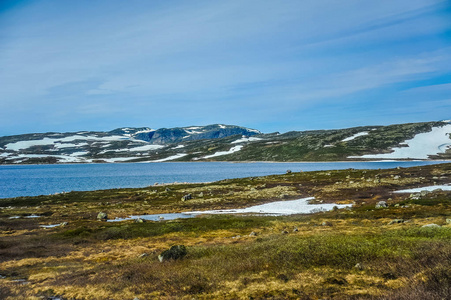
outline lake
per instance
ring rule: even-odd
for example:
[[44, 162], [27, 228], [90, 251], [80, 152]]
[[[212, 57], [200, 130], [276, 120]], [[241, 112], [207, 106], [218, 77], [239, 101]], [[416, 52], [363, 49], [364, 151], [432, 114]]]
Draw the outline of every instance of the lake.
[[88, 164], [42, 165], [0, 165], [0, 198], [43, 195], [73, 191], [82, 191], [104, 189], [134, 187], [143, 187], [159, 183], [188, 182], [208, 182], [231, 178], [237, 178], [278, 174], [283, 174], [289, 169], [295, 172], [303, 171], [332, 170], [353, 168], [358, 169], [383, 169], [399, 167], [408, 167], [441, 163], [445, 161], [386, 161], [382, 162], [313, 162], [291, 163], [267, 163], [263, 162], [249, 163], [209, 162], [179, 162], [145, 163]]

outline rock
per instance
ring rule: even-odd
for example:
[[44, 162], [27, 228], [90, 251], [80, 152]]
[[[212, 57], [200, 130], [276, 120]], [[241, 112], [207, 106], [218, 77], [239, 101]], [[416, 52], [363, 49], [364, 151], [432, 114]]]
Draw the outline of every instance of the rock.
[[380, 201], [376, 204], [375, 208], [377, 209], [382, 208], [387, 208], [388, 206], [386, 202], [384, 201]]
[[358, 263], [353, 267], [358, 270], [363, 270], [364, 268], [362, 264]]
[[435, 189], [431, 192], [437, 193], [438, 192], [442, 192], [444, 191], [440, 188], [436, 188], [438, 189]]
[[430, 192], [427, 190], [423, 190], [420, 192], [420, 196], [423, 197], [429, 194]]
[[258, 190], [255, 188], [251, 188], [250, 191], [252, 192], [256, 192]]
[[431, 224], [427, 224], [422, 226], [422, 228], [439, 228], [442, 226], [433, 223]]
[[59, 225], [62, 226], [67, 226], [68, 224], [68, 222], [63, 222]]
[[300, 230], [296, 227], [294, 227], [293, 232], [298, 232]]
[[447, 218], [446, 221], [447, 224], [451, 224], [451, 218]]
[[287, 170], [286, 173], [287, 174], [291, 174], [293, 172], [291, 170]]
[[107, 213], [103, 212], [99, 212], [97, 216], [97, 220], [102, 221], [107, 221], [108, 217]]
[[256, 232], [252, 232], [248, 235], [251, 236], [257, 236], [257, 233]]
[[395, 180], [399, 180], [400, 178], [401, 177], [397, 175], [392, 178]]
[[143, 258], [149, 256], [149, 254], [147, 253], [142, 253], [142, 254], [137, 257], [139, 258]]
[[404, 220], [402, 219], [395, 219], [391, 221], [387, 224], [390, 225], [395, 224], [404, 223]]
[[332, 223], [328, 221], [324, 221], [323, 223], [322, 221], [322, 226], [333, 226], [333, 224]]
[[166, 187], [165, 190], [166, 192], [170, 192], [172, 190], [170, 188]]
[[162, 252], [158, 257], [159, 261], [162, 262], [170, 260], [175, 260], [183, 258], [187, 253], [186, 247], [183, 245], [175, 245], [177, 246], [173, 246], [169, 249]]
[[201, 191], [198, 195], [198, 197], [202, 198], [203, 197], [204, 197], [203, 191], [202, 193]]
[[146, 221], [144, 219], [138, 218], [133, 220], [135, 221], [133, 222], [138, 223], [143, 223]]
[[181, 199], [183, 201], [191, 200], [192, 199], [192, 195], [190, 194], [186, 194], [188, 195], [184, 195]]
[[289, 195], [287, 194], [281, 194], [280, 193], [279, 198], [284, 199], [290, 198], [289, 197]]
[[283, 234], [288, 234], [288, 231], [284, 230], [280, 232]]
[[413, 200], [419, 200], [420, 198], [420, 193], [413, 193], [409, 195], [409, 198]]

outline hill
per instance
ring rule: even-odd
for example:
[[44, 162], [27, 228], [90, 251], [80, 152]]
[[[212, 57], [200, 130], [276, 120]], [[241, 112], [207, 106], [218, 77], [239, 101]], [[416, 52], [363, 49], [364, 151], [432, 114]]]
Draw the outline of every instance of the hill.
[[200, 161], [336, 161], [359, 160], [410, 159], [451, 159], [450, 141], [451, 125], [449, 121], [430, 122], [400, 124], [385, 126], [365, 126], [342, 129], [306, 131], [294, 131], [281, 134], [277, 133], [264, 134], [257, 130], [238, 126], [217, 124], [213, 125], [172, 128], [163, 128], [155, 130], [148, 128], [121, 128], [106, 132], [101, 132], [39, 133], [0, 137], [0, 164], [73, 163], [122, 162]]

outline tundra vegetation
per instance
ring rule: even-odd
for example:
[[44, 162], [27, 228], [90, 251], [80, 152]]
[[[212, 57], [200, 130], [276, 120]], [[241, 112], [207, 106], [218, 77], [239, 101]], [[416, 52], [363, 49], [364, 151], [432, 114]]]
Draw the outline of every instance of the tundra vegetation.
[[[451, 163], [427, 166], [384, 170], [353, 170], [302, 172], [295, 170], [282, 175], [225, 180], [206, 184], [178, 184], [132, 189], [120, 189], [85, 192], [72, 192], [47, 196], [0, 199], [0, 298], [7, 299], [126, 299], [451, 299], [451, 192], [440, 190], [410, 194], [392, 192], [402, 189], [448, 184], [451, 176]], [[245, 207], [274, 201], [299, 199], [305, 197], [315, 197], [314, 202], [332, 203], [352, 203], [353, 207], [301, 215], [278, 216], [238, 215], [209, 215], [179, 220], [104, 222], [104, 214], [98, 221], [99, 212], [104, 212], [109, 219], [137, 215]], [[177, 260], [172, 251], [182, 252]], [[48, 229], [40, 226], [61, 224]], [[181, 200], [189, 193], [192, 199]]]

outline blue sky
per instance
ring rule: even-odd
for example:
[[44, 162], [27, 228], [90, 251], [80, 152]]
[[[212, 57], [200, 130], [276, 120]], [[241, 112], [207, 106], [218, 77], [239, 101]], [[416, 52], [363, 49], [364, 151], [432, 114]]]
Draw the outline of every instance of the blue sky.
[[446, 0], [359, 0], [213, 1], [57, 0], [16, 1], [2, 0], [0, 4], [0, 135], [53, 131], [108, 130], [120, 127], [145, 127], [158, 128], [219, 123], [240, 125], [258, 129], [264, 132], [338, 128], [366, 125], [379, 125], [447, 119], [451, 119], [451, 3]]

